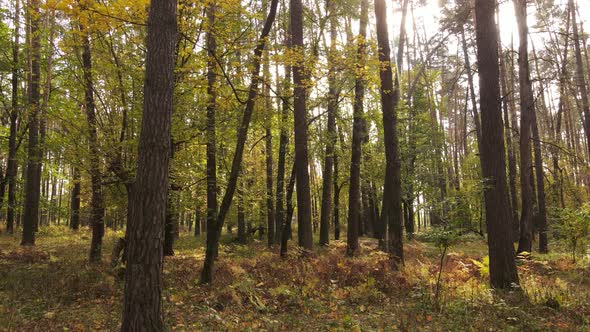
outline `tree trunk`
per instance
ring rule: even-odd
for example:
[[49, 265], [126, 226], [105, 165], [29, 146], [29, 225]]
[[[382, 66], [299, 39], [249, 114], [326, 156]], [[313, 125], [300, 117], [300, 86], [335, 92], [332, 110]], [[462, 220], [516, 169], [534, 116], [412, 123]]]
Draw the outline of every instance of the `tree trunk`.
[[327, 123], [325, 155], [322, 186], [321, 216], [320, 225], [320, 235], [319, 244], [323, 246], [329, 244], [329, 231], [332, 215], [333, 165], [336, 139], [337, 139], [335, 130], [336, 124], [337, 93], [336, 82], [336, 66], [335, 62], [336, 56], [337, 28], [338, 21], [336, 10], [336, 4], [334, 0], [327, 0], [327, 11], [330, 18], [330, 46], [328, 58], [329, 65], [328, 76], [328, 90]]
[[[273, 111], [270, 94], [270, 90], [265, 84], [265, 112], [266, 110], [265, 129], [266, 179], [266, 204], [267, 212], [266, 210], [267, 222], [267, 244], [270, 248], [275, 242], [275, 216], [273, 192], [273, 168], [272, 133], [271, 128]], [[265, 66], [264, 75], [267, 81], [270, 81], [269, 57], [267, 52], [264, 58]]]
[[266, 44], [267, 38], [276, 15], [278, 0], [271, 0], [270, 9], [256, 47], [254, 51], [254, 58], [253, 69], [251, 73], [251, 81], [248, 92], [248, 96], [241, 124], [238, 129], [236, 147], [231, 167], [227, 188], [220, 207], [216, 220], [212, 223], [208, 222], [207, 237], [206, 255], [200, 281], [202, 283], [209, 283], [212, 281], [214, 260], [216, 256], [221, 232], [225, 218], [229, 210], [235, 192], [242, 161], [244, 148], [256, 98], [258, 94], [258, 90], [260, 79], [261, 56]]
[[30, 54], [30, 77], [28, 89], [28, 102], [29, 126], [28, 149], [28, 162], [26, 174], [25, 201], [24, 206], [23, 229], [21, 245], [35, 245], [35, 228], [37, 224], [39, 216], [40, 190], [40, 174], [41, 160], [39, 160], [39, 106], [40, 94], [39, 90], [40, 74], [40, 45], [39, 22], [40, 24], [39, 0], [29, 0], [27, 11], [30, 13], [30, 39], [31, 43]]
[[307, 133], [306, 94], [305, 81], [307, 77], [303, 63], [304, 55], [303, 32], [303, 6], [301, 0], [290, 0], [290, 9], [291, 29], [292, 47], [298, 54], [299, 61], [293, 66], [294, 100], [294, 122], [295, 144], [295, 158], [297, 185], [298, 233], [298, 241], [300, 246], [307, 250], [311, 250], [313, 245], [311, 222], [311, 200], [307, 141], [308, 137]]
[[78, 167], [74, 167], [72, 173], [72, 177], [73, 187], [71, 191], [71, 205], [70, 210], [71, 208], [70, 219], [70, 228], [73, 230], [78, 230], [80, 223], [80, 197], [81, 187], [80, 180], [81, 182], [80, 176], [80, 172]]
[[177, 38], [177, 26], [176, 19], [177, 3], [172, 0], [152, 0], [148, 17], [146, 70], [144, 88], [144, 110], [138, 149], [138, 168], [135, 182], [132, 189], [128, 238], [126, 252], [127, 258], [122, 325], [121, 331], [161, 331], [165, 329], [162, 314], [163, 233], [166, 213], [169, 163], [171, 148], [170, 129], [171, 125], [172, 101], [174, 86], [174, 55]]
[[[281, 243], [284, 220], [284, 190], [285, 186], [284, 182], [285, 178], [285, 168], [287, 147], [289, 140], [288, 128], [287, 128], [289, 116], [289, 101], [288, 97], [290, 89], [291, 71], [291, 67], [287, 64], [285, 64], [285, 73], [284, 84], [282, 92], [282, 106], [280, 126], [280, 133], [278, 159], [277, 170], [276, 201], [276, 210], [275, 208], [276, 215], [275, 219], [276, 225], [276, 242]], [[286, 36], [285, 46], [289, 48], [288, 36]]]
[[89, 133], [88, 139], [90, 154], [90, 168], [91, 186], [92, 190], [90, 206], [91, 211], [90, 224], [92, 228], [92, 237], [89, 258], [90, 262], [97, 262], [101, 260], [102, 239], [104, 235], [104, 216], [105, 210], [102, 189], [102, 177], [100, 167], [99, 145], [97, 134], [97, 123], [93, 91], [92, 66], [90, 44], [88, 32], [82, 24], [80, 24], [80, 30], [82, 34], [82, 44], [83, 50], [82, 57], [84, 78], [85, 100], [85, 108]]
[[[208, 22], [207, 43], [208, 60], [207, 65], [207, 92], [208, 98], [206, 120], [206, 133], [207, 137], [206, 150], [207, 203], [206, 224], [207, 229], [206, 240], [208, 244], [214, 242], [217, 236], [216, 231], [216, 222], [218, 213], [216, 165], [216, 100], [217, 96], [216, 87], [217, 74], [216, 61], [217, 43], [215, 35], [215, 27], [216, 5], [212, 1], [207, 7], [207, 18]], [[217, 257], [217, 251], [213, 248], [211, 254], [213, 258]]]
[[288, 241], [291, 236], [291, 222], [294, 209], [292, 202], [292, 196], [296, 180], [296, 166], [294, 163], [293, 165], [286, 192], [286, 214], [285, 216], [281, 241], [280, 253], [281, 257], [286, 257], [288, 249]]
[[368, 0], [361, 0], [359, 36], [358, 39], [356, 61], [357, 74], [355, 79], [353, 113], [352, 151], [351, 155], [348, 212], [347, 245], [346, 252], [348, 256], [353, 256], [359, 251], [359, 244], [358, 237], [361, 202], [360, 201], [360, 179], [363, 131], [363, 122], [364, 112], [363, 107], [365, 88], [365, 79], [363, 71], [365, 67], [366, 59], [366, 45], [365, 43], [368, 18]]
[[517, 128], [512, 128], [511, 123], [513, 122], [509, 115], [515, 112], [509, 108], [514, 107], [513, 102], [514, 101], [508, 102], [509, 94], [511, 94], [510, 98], [514, 99], [514, 92], [508, 90], [506, 71], [506, 60], [501, 51], [501, 43], [498, 41], [499, 49], [499, 58], [501, 74], [501, 82], [502, 104], [504, 120], [505, 136], [508, 160], [508, 173], [510, 201], [510, 209], [512, 217], [512, 226], [513, 234], [512, 239], [516, 240], [519, 236], [518, 206], [518, 202], [516, 186], [517, 171], [516, 166], [516, 160], [512, 138], [515, 135], [511, 132]]
[[20, 11], [20, 0], [15, 0], [14, 35], [14, 42], [12, 52], [13, 57], [12, 78], [12, 100], [10, 116], [10, 125], [9, 148], [7, 171], [8, 195], [7, 220], [7, 232], [11, 235], [14, 231], [15, 214], [16, 204], [16, 179], [18, 170], [17, 157], [16, 159], [17, 147], [16, 143], [18, 127], [18, 89], [19, 85], [18, 80], [19, 47]]
[[[392, 266], [397, 269], [403, 262], [403, 229], [401, 213], [401, 185], [400, 164], [397, 131], [397, 105], [399, 101], [399, 76], [395, 74], [395, 87], [391, 64], [385, 0], [375, 0], [375, 7], [377, 38], [379, 50], [379, 58], [382, 68], [380, 72], [380, 88], [385, 150], [386, 168], [384, 182], [382, 222], [388, 226], [388, 250], [392, 260]], [[398, 67], [401, 63], [401, 58], [403, 54], [405, 17], [408, 0], [404, 0], [400, 36], [400, 42], [398, 48]]]
[[489, 254], [490, 260], [490, 283], [493, 288], [508, 288], [519, 282], [514, 259], [514, 251], [510, 237], [506, 236], [511, 230], [510, 220], [511, 216], [507, 194], [505, 154], [503, 136], [502, 114], [500, 100], [497, 32], [494, 20], [495, 0], [476, 0], [475, 4], [477, 45], [478, 49], [477, 55], [479, 67], [479, 74], [480, 102], [482, 121], [482, 148], [481, 152], [483, 176], [488, 185], [484, 187]]
[[530, 79], [528, 59], [528, 28], [526, 20], [527, 15], [526, 0], [514, 0], [515, 11], [518, 25], [519, 35], [519, 59], [518, 57], [519, 71], [520, 107], [521, 111], [520, 136], [520, 172], [521, 188], [522, 210], [520, 222], [520, 236], [518, 248], [518, 252], [531, 252], [532, 248], [533, 208], [532, 167], [531, 144], [531, 128], [534, 110], [533, 97]]
[[584, 72], [580, 42], [580, 38], [577, 25], [575, 5], [573, 0], [568, 0], [568, 6], [570, 7], [569, 11], [572, 16], [573, 39], [576, 61], [576, 80], [578, 89], [581, 96], [582, 105], [583, 123], [584, 131], [586, 135], [588, 146], [588, 155], [590, 158], [590, 106], [588, 98], [588, 92], [584, 76]]

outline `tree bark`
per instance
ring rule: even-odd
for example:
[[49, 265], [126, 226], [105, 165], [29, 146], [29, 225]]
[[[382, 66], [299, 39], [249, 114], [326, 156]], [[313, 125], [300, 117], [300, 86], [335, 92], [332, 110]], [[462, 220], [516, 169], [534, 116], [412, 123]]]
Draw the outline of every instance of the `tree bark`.
[[362, 0], [360, 11], [360, 24], [357, 44], [356, 65], [357, 72], [355, 79], [353, 111], [353, 121], [352, 144], [350, 171], [349, 196], [347, 239], [347, 248], [346, 252], [348, 256], [353, 256], [359, 251], [359, 224], [361, 203], [360, 198], [360, 179], [363, 131], [363, 123], [364, 111], [363, 107], [365, 88], [365, 81], [364, 70], [366, 62], [366, 41], [368, 17], [368, 0]]
[[[375, 7], [377, 38], [379, 50], [379, 60], [381, 64], [380, 77], [381, 84], [380, 88], [385, 150], [386, 168], [384, 182], [382, 222], [388, 226], [388, 250], [391, 257], [392, 267], [397, 268], [403, 264], [403, 224], [401, 214], [401, 185], [400, 164], [397, 131], [397, 105], [399, 101], [399, 76], [395, 74], [395, 85], [391, 66], [389, 40], [388, 33], [385, 0], [375, 0]], [[402, 20], [400, 32], [400, 42], [398, 46], [398, 71], [401, 70], [401, 58], [403, 54], [405, 17], [408, 0], [404, 0], [402, 12]]]
[[510, 231], [510, 214], [507, 192], [505, 154], [503, 136], [502, 114], [500, 100], [497, 32], [494, 20], [495, 0], [476, 0], [475, 5], [477, 46], [478, 50], [477, 54], [479, 69], [480, 104], [482, 120], [482, 170], [484, 178], [487, 184], [484, 188], [489, 253], [490, 261], [490, 283], [493, 288], [508, 288], [519, 282], [514, 259], [514, 251], [510, 237], [506, 236]]
[[28, 149], [28, 162], [26, 174], [25, 201], [24, 206], [23, 229], [21, 245], [35, 245], [35, 228], [37, 224], [39, 216], [40, 190], [41, 179], [40, 174], [41, 161], [39, 157], [40, 148], [39, 143], [39, 108], [40, 94], [39, 90], [40, 74], [40, 40], [39, 27], [40, 21], [39, 0], [30, 0], [27, 7], [30, 18], [30, 39], [31, 43], [30, 54], [30, 77], [28, 89], [28, 104], [29, 126]]
[[332, 215], [333, 166], [334, 162], [335, 144], [337, 139], [335, 130], [336, 122], [337, 95], [336, 80], [336, 66], [335, 62], [336, 56], [337, 28], [338, 21], [336, 13], [336, 4], [334, 0], [327, 0], [327, 12], [329, 16], [330, 26], [330, 45], [328, 57], [329, 66], [328, 73], [328, 86], [327, 127], [326, 134], [327, 138], [326, 143], [322, 186], [321, 216], [320, 223], [320, 235], [319, 244], [323, 246], [329, 244], [329, 233], [330, 223]]
[[102, 244], [102, 239], [104, 235], [104, 212], [105, 214], [104, 200], [102, 192], [102, 176], [100, 168], [99, 145], [97, 133], [97, 123], [93, 91], [92, 65], [89, 35], [87, 29], [80, 23], [80, 30], [82, 34], [82, 60], [84, 79], [85, 103], [85, 109], [88, 127], [88, 141], [90, 153], [89, 161], [90, 165], [91, 188], [92, 190], [90, 206], [91, 211], [90, 222], [92, 229], [92, 235], [89, 259], [92, 262], [97, 262], [101, 260]]
[[171, 148], [171, 116], [173, 104], [175, 48], [177, 40], [177, 23], [176, 19], [177, 3], [173, 0], [152, 0], [149, 12], [147, 32], [147, 50], [144, 92], [143, 117], [138, 149], [138, 168], [135, 182], [132, 189], [132, 204], [130, 208], [129, 232], [126, 252], [127, 264], [125, 279], [122, 331], [163, 331], [165, 327], [162, 317], [162, 282], [164, 226], [166, 215], [169, 163]]
[[290, 8], [291, 30], [292, 46], [299, 59], [292, 68], [293, 72], [294, 94], [294, 122], [295, 144], [295, 157], [297, 190], [298, 228], [298, 241], [300, 246], [307, 250], [311, 250], [313, 246], [311, 218], [311, 199], [308, 154], [308, 147], [306, 97], [306, 92], [305, 81], [307, 77], [304, 66], [303, 21], [303, 6], [301, 0], [290, 0]]
[[523, 252], [532, 252], [533, 204], [532, 172], [531, 139], [531, 131], [534, 108], [533, 95], [531, 86], [528, 59], [528, 28], [526, 20], [527, 15], [526, 0], [514, 0], [514, 4], [518, 27], [519, 35], [519, 59], [518, 57], [519, 71], [520, 109], [521, 109], [520, 130], [520, 172], [521, 190], [522, 210], [520, 222], [520, 235], [518, 249], [518, 253]]
[[12, 75], [11, 79], [12, 87], [12, 99], [10, 117], [10, 125], [9, 148], [7, 171], [8, 195], [7, 220], [7, 232], [11, 235], [14, 231], [14, 227], [16, 203], [16, 180], [18, 169], [17, 158], [16, 160], [17, 147], [16, 143], [18, 127], [18, 99], [19, 75], [18, 71], [19, 53], [20, 5], [20, 0], [15, 0], [14, 33], [14, 42], [12, 52], [13, 58]]
[[71, 202], [70, 211], [71, 209], [70, 218], [70, 228], [75, 231], [79, 229], [80, 221], [80, 197], [81, 187], [80, 180], [81, 182], [80, 176], [80, 172], [77, 166], [74, 166], [72, 173], [72, 178], [73, 186], [71, 192]]
[[574, 46], [576, 62], [576, 77], [577, 87], [580, 94], [582, 103], [583, 125], [588, 145], [588, 155], [590, 158], [590, 106], [588, 98], [588, 90], [585, 81], [584, 72], [580, 42], [580, 38], [577, 25], [576, 14], [574, 0], [568, 0], [569, 11], [572, 19], [573, 37]]

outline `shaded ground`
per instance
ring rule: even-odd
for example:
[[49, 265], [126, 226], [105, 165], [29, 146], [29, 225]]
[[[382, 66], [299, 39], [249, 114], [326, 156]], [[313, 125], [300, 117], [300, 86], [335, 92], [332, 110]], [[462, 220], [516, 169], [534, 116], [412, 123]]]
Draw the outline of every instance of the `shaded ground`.
[[[292, 330], [308, 331], [391, 330], [429, 331], [448, 330], [456, 331], [559, 330], [590, 330], [590, 268], [572, 264], [565, 254], [534, 255], [532, 260], [520, 264], [521, 290], [499, 294], [487, 288], [486, 246], [484, 241], [471, 236], [450, 249], [444, 263], [439, 296], [435, 296], [441, 251], [430, 244], [413, 241], [406, 244], [406, 266], [402, 272], [391, 271], [385, 254], [377, 250], [375, 241], [363, 238], [361, 256], [351, 259], [344, 257], [345, 242], [335, 241], [327, 248], [319, 249], [309, 257], [301, 259], [294, 249], [288, 259], [282, 260], [275, 250], [269, 251], [263, 243], [255, 240], [248, 246], [224, 244], [217, 265], [214, 285], [199, 286], [198, 279], [204, 254], [201, 240], [184, 234], [177, 243], [176, 256], [166, 258], [164, 302], [166, 324], [173, 330]], [[113, 243], [119, 234], [107, 232], [103, 250], [104, 264], [88, 265], [89, 232], [85, 230], [75, 234], [64, 228], [51, 227], [38, 234], [36, 248], [21, 248], [17, 237], [0, 234], [0, 331], [59, 331], [118, 330], [123, 290], [122, 270], [109, 267], [108, 259]]]

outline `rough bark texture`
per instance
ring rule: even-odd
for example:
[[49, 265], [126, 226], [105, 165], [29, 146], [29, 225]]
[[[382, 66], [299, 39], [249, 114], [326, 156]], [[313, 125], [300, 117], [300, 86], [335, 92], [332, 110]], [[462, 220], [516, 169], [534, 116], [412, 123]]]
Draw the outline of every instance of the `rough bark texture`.
[[138, 150], [138, 166], [136, 180], [133, 186], [126, 254], [127, 255], [122, 326], [122, 331], [161, 331], [165, 329], [162, 317], [162, 282], [164, 225], [166, 210], [170, 151], [171, 147], [170, 134], [173, 92], [174, 88], [174, 54], [177, 37], [177, 24], [176, 19], [177, 3], [173, 0], [152, 0], [149, 12], [147, 32], [147, 47], [146, 70], [144, 88], [144, 107]]
[[533, 216], [533, 200], [532, 175], [531, 134], [531, 126], [533, 118], [534, 104], [529, 70], [528, 57], [528, 28], [526, 20], [527, 15], [526, 0], [514, 0], [514, 4], [519, 34], [519, 56], [518, 60], [519, 68], [519, 80], [520, 102], [521, 115], [520, 124], [520, 172], [521, 190], [522, 210], [520, 222], [520, 235], [518, 247], [518, 252], [531, 252], [532, 248]]
[[80, 180], [81, 182], [80, 176], [80, 172], [78, 168], [74, 166], [72, 173], [72, 178], [73, 186], [71, 192], [70, 220], [70, 228], [73, 230], [78, 230], [80, 223], [80, 197], [81, 187]]
[[[207, 93], [208, 97], [206, 127], [207, 134], [206, 152], [207, 202], [206, 221], [207, 229], [206, 240], [208, 244], [214, 242], [217, 235], [215, 224], [217, 219], [218, 207], [217, 195], [216, 160], [216, 100], [217, 96], [216, 91], [216, 51], [217, 45], [214, 31], [216, 6], [212, 1], [207, 8], [207, 18], [208, 22], [207, 43], [208, 60], [207, 65]], [[216, 251], [211, 254], [217, 256]]]
[[[388, 226], [388, 251], [391, 256], [393, 268], [398, 268], [403, 262], [403, 223], [401, 213], [401, 183], [399, 151], [397, 131], [397, 115], [396, 110], [399, 99], [399, 81], [397, 73], [395, 77], [395, 87], [390, 58], [390, 53], [385, 0], [375, 0], [375, 7], [377, 38], [379, 50], [379, 60], [381, 64], [380, 79], [381, 84], [380, 88], [386, 162], [384, 183], [383, 198], [382, 222]], [[398, 47], [398, 58], [401, 56], [403, 48], [405, 17], [407, 6], [407, 0], [403, 4], [402, 25], [400, 43]], [[396, 62], [401, 65], [401, 59]]]
[[90, 207], [90, 224], [92, 228], [92, 235], [89, 259], [93, 263], [101, 260], [102, 244], [102, 240], [104, 233], [104, 218], [105, 210], [102, 189], [102, 178], [100, 166], [99, 145], [97, 133], [97, 122], [93, 92], [92, 65], [90, 43], [88, 32], [82, 24], [80, 24], [80, 30], [82, 34], [82, 60], [84, 79], [85, 105], [85, 109], [88, 127], [88, 141], [90, 153], [89, 161], [90, 165], [89, 169], [91, 180], [91, 190], [92, 188]]
[[337, 37], [337, 26], [338, 22], [335, 10], [336, 5], [334, 0], [327, 0], [327, 10], [330, 16], [330, 47], [328, 59], [329, 64], [328, 79], [328, 90], [327, 125], [326, 134], [327, 138], [326, 143], [322, 186], [322, 194], [320, 222], [320, 234], [319, 245], [327, 245], [329, 242], [329, 236], [330, 222], [332, 217], [333, 166], [336, 138], [336, 110], [337, 106], [336, 70], [335, 57]]
[[37, 224], [39, 216], [40, 190], [41, 179], [40, 174], [41, 161], [39, 158], [39, 106], [40, 94], [39, 90], [40, 74], [40, 34], [38, 33], [40, 21], [39, 0], [30, 0], [27, 8], [30, 15], [30, 38], [31, 42], [30, 55], [31, 60], [30, 65], [30, 77], [28, 89], [28, 116], [29, 126], [28, 149], [28, 162], [26, 172], [26, 180], [24, 210], [22, 239], [21, 245], [35, 245], [35, 228]]
[[486, 210], [486, 215], [490, 264], [490, 284], [496, 288], [508, 288], [514, 283], [519, 283], [514, 258], [514, 250], [509, 236], [511, 227], [510, 223], [511, 217], [507, 195], [506, 170], [502, 117], [500, 98], [497, 34], [494, 18], [495, 0], [475, 0], [477, 46], [478, 50], [477, 55], [479, 67], [480, 104], [482, 120], [482, 171], [487, 184], [484, 188], [484, 195]]
[[361, 1], [360, 17], [361, 19], [360, 24], [357, 48], [356, 66], [358, 71], [355, 80], [355, 86], [354, 90], [355, 94], [353, 106], [353, 122], [352, 145], [350, 171], [348, 219], [347, 240], [347, 255], [352, 256], [356, 254], [359, 248], [358, 235], [358, 223], [360, 216], [361, 201], [360, 200], [360, 178], [363, 131], [363, 120], [364, 112], [363, 107], [365, 88], [365, 80], [363, 72], [366, 60], [366, 45], [365, 41], [368, 18], [368, 0]]
[[582, 59], [582, 55], [580, 43], [580, 39], [576, 17], [576, 7], [573, 0], [569, 0], [568, 4], [570, 8], [569, 10], [572, 18], [573, 38], [576, 62], [576, 80], [578, 89], [581, 96], [584, 132], [585, 132], [588, 144], [588, 154], [590, 158], [590, 104], [588, 98], [588, 92], [584, 76], [584, 69]]
[[17, 148], [16, 142], [18, 126], [18, 97], [19, 75], [18, 71], [19, 53], [20, 5], [20, 0], [15, 0], [14, 35], [14, 42], [12, 51], [13, 59], [12, 75], [11, 79], [12, 87], [12, 100], [10, 116], [10, 124], [9, 149], [7, 169], [8, 196], [7, 217], [7, 233], [13, 233], [14, 228], [16, 201], [16, 179], [18, 168], [16, 156]]
[[299, 245], [305, 249], [310, 250], [313, 246], [311, 216], [311, 201], [308, 152], [308, 147], [306, 97], [306, 92], [305, 81], [307, 77], [303, 63], [304, 56], [303, 33], [303, 6], [301, 0], [290, 0], [290, 10], [291, 28], [292, 46], [297, 53], [299, 59], [293, 67], [294, 99], [294, 122], [295, 144], [295, 157], [297, 190], [298, 228], [298, 239]]

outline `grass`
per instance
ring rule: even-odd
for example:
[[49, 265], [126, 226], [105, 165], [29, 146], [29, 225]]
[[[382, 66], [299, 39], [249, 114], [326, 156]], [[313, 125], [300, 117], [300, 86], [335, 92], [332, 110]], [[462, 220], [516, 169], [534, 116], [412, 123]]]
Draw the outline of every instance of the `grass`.
[[[198, 283], [203, 257], [203, 236], [198, 239], [184, 233], [175, 244], [176, 256], [165, 258], [163, 299], [166, 324], [170, 329], [179, 331], [212, 330], [358, 331], [362, 330], [457, 331], [505, 331], [590, 330], [590, 270], [581, 262], [573, 264], [565, 253], [556, 252], [546, 255], [533, 255], [533, 259], [519, 264], [521, 290], [501, 293], [487, 288], [486, 270], [473, 261], [483, 262], [487, 251], [484, 241], [476, 237], [468, 237], [450, 249], [444, 263], [440, 299], [433, 299], [441, 252], [429, 242], [412, 241], [405, 244], [406, 264], [402, 272], [391, 271], [387, 256], [378, 250], [375, 241], [366, 238], [361, 241], [362, 253], [356, 258], [344, 258], [345, 242], [333, 240], [329, 247], [318, 249], [310, 257], [300, 258], [294, 249], [288, 258], [280, 259], [277, 248], [267, 249], [264, 241], [253, 240], [248, 246], [232, 243], [229, 234], [224, 237], [213, 285], [203, 286]], [[58, 331], [119, 330], [123, 285], [120, 271], [109, 266], [108, 258], [116, 238], [123, 235], [108, 230], [104, 240], [103, 263], [94, 266], [87, 262], [90, 232], [86, 229], [75, 233], [65, 228], [49, 227], [38, 234], [36, 248], [21, 248], [18, 236], [0, 235], [0, 331]]]

